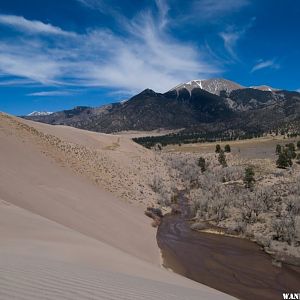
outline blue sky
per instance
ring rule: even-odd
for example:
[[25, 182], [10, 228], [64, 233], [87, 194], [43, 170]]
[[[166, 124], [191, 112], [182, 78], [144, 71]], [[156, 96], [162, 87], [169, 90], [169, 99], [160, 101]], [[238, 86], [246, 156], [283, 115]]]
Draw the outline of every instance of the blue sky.
[[217, 77], [227, 78], [247, 86], [265, 84], [284, 89], [300, 90], [300, 2], [296, 0], [194, 0], [187, 1], [171, 0], [43, 0], [0, 0], [0, 110], [17, 115], [27, 114], [33, 111], [53, 111], [71, 108], [78, 105], [99, 106], [105, 103], [120, 101], [147, 88], [160, 92], [166, 91], [178, 84], [193, 79], [203, 79]]

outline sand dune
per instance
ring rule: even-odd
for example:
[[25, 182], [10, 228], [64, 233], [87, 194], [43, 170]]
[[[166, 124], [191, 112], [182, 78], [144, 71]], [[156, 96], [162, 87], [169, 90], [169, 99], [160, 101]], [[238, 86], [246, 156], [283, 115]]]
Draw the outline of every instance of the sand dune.
[[102, 187], [129, 202], [138, 202], [146, 205], [157, 203], [157, 194], [153, 192], [149, 185], [152, 181], [154, 174], [161, 174], [165, 179], [166, 184], [171, 182], [166, 168], [161, 158], [154, 153], [131, 141], [128, 137], [120, 135], [110, 135], [86, 131], [64, 126], [50, 126], [45, 124], [22, 120], [22, 123], [18, 123], [16, 119], [10, 120], [12, 126], [24, 137], [30, 135], [31, 139], [39, 143], [45, 153], [54, 158], [63, 165], [67, 166], [78, 173], [85, 176]]
[[[106, 163], [123, 158], [122, 168], [127, 165], [124, 157], [128, 156], [133, 161], [135, 156], [139, 160], [142, 154], [152, 158], [152, 154], [124, 137], [118, 141], [119, 153], [106, 147], [115, 143], [116, 136], [99, 135], [69, 128], [37, 124], [32, 125], [19, 119], [0, 114], [0, 271], [0, 299], [163, 299], [231, 299], [231, 297], [167, 271], [159, 267], [160, 257], [155, 238], [155, 231], [143, 213], [143, 206], [139, 204], [133, 188], [127, 195], [132, 195], [134, 201], [128, 202], [107, 191], [105, 183], [101, 189], [101, 180], [95, 182], [90, 174], [96, 171], [90, 165], [84, 166], [86, 162], [82, 151], [86, 151], [88, 156], [94, 148], [98, 155], [109, 150]], [[67, 148], [69, 144], [71, 149], [68, 153], [56, 148], [63, 147]], [[138, 173], [127, 181], [133, 180], [140, 175]], [[74, 154], [79, 148], [78, 157]]]

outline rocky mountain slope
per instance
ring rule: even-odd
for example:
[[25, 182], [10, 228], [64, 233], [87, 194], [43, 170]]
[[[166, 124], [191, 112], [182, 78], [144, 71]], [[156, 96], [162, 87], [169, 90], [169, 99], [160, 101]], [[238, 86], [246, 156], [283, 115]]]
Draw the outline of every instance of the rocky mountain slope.
[[161, 128], [168, 129], [175, 129], [184, 128], [188, 131], [210, 130], [242, 130], [246, 132], [271, 130], [288, 122], [298, 121], [300, 108], [300, 93], [274, 89], [264, 86], [253, 88], [244, 87], [234, 82], [224, 79], [211, 79], [209, 80], [195, 80], [179, 85], [163, 94], [147, 89], [125, 102], [106, 105], [99, 108], [80, 107], [44, 116], [31, 116], [26, 118], [36, 121], [52, 124], [61, 124], [94, 131], [109, 133], [127, 130], [153, 130]]

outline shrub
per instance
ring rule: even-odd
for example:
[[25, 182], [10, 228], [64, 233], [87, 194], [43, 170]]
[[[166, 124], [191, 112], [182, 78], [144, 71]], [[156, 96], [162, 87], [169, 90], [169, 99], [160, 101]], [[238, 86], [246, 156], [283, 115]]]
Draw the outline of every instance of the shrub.
[[288, 143], [287, 145], [286, 143], [286, 148], [290, 150], [291, 152], [295, 152], [295, 147], [294, 143]]
[[243, 199], [244, 200], [243, 204], [241, 208], [241, 212], [243, 219], [246, 223], [250, 223], [251, 224], [256, 222], [257, 220], [258, 215], [262, 212], [263, 212], [263, 205], [258, 196], [254, 194], [249, 194], [244, 196]]
[[147, 207], [146, 212], [145, 210], [145, 215], [153, 219], [153, 222], [150, 224], [154, 227], [158, 227], [161, 221], [161, 219], [163, 216], [163, 215], [160, 209], [158, 208]]
[[159, 193], [163, 188], [162, 177], [161, 179], [158, 175], [154, 175], [153, 180], [150, 185], [154, 192]]
[[145, 212], [145, 215], [149, 217], [153, 218], [153, 216], [156, 216], [162, 218], [163, 216], [162, 212], [160, 208], [148, 207], [147, 208]]
[[200, 157], [198, 161], [198, 166], [200, 167], [202, 174], [205, 170], [206, 172], [206, 163], [205, 158], [201, 157]]
[[227, 167], [226, 156], [223, 150], [222, 149], [219, 153], [218, 160], [222, 167]]
[[286, 152], [281, 152], [283, 153], [280, 153], [278, 158], [276, 162], [277, 167], [280, 168], [284, 169], [292, 165], [292, 162], [290, 156], [289, 158]]
[[159, 197], [158, 201], [157, 201], [160, 206], [165, 207], [169, 207], [171, 204], [172, 203], [170, 194], [166, 191], [162, 191], [159, 196]]
[[295, 151], [294, 151], [290, 148], [286, 148], [284, 151], [289, 160], [293, 160], [292, 159], [296, 158], [296, 156], [297, 156]]
[[252, 187], [255, 181], [254, 175], [255, 175], [254, 171], [252, 167], [247, 167], [245, 170], [244, 180], [243, 180], [246, 187], [247, 188], [248, 188]]
[[282, 218], [276, 218], [272, 223], [273, 230], [275, 231], [275, 235], [274, 238], [280, 241], [285, 241], [291, 244], [294, 242], [295, 238], [295, 226], [294, 219], [290, 217], [284, 216], [280, 217]]
[[228, 205], [231, 199], [232, 195], [227, 192], [222, 186], [215, 185], [211, 187], [207, 187], [204, 189], [200, 188], [191, 192], [191, 211], [192, 215], [196, 216], [200, 220], [214, 220], [218, 222], [227, 218], [228, 216]]
[[221, 149], [221, 146], [218, 144], [217, 143], [215, 150], [216, 153], [220, 153]]
[[277, 144], [276, 147], [276, 154], [278, 155], [282, 152], [282, 148], [281, 145]]
[[162, 149], [162, 144], [160, 143], [158, 143], [154, 145], [154, 150], [157, 151], [161, 151]]
[[227, 144], [226, 146], [225, 144], [224, 151], [228, 153], [231, 152], [231, 148], [229, 144]]
[[189, 227], [193, 230], [203, 230], [208, 228], [208, 226], [203, 222], [197, 222], [195, 223], [194, 223]]
[[226, 231], [227, 234], [232, 234], [232, 235], [244, 233], [246, 228], [246, 223], [242, 221], [239, 221], [234, 223], [229, 226], [228, 227]]

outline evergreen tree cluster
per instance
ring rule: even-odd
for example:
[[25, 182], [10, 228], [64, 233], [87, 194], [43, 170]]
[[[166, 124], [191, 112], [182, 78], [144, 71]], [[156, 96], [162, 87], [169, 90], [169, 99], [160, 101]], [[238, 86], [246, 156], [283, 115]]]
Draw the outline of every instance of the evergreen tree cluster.
[[228, 153], [231, 152], [231, 148], [229, 144], [226, 144], [224, 148], [224, 151], [219, 144], [217, 144], [215, 149], [215, 153], [219, 154], [218, 159], [219, 163], [223, 166], [221, 167], [227, 167], [226, 154], [224, 153]]
[[[276, 154], [278, 157], [276, 161], [276, 164], [278, 168], [282, 168], [284, 169], [288, 167], [291, 167], [293, 163], [293, 159], [297, 158], [298, 161], [300, 159], [300, 155], [296, 153], [296, 148], [294, 143], [289, 143], [284, 146], [279, 145], [276, 145], [276, 151], [275, 149]], [[300, 141], [298, 141], [297, 144], [297, 148], [299, 151], [300, 147]]]
[[227, 153], [230, 153], [231, 152], [231, 148], [229, 144], [226, 144], [224, 148], [224, 150], [222, 150], [221, 146], [218, 144], [217, 143], [215, 150], [216, 153], [221, 153], [219, 152], [223, 151]]

